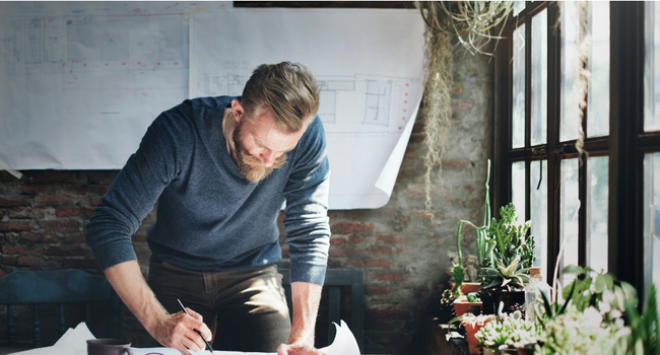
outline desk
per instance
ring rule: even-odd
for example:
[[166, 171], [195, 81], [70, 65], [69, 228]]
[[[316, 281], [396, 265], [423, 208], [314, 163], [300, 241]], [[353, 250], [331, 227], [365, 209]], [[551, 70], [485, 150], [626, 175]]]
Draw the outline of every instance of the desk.
[[10, 347], [9, 347], [0, 347], [0, 355], [4, 355], [11, 354], [17, 352], [23, 351], [31, 349], [31, 348]]

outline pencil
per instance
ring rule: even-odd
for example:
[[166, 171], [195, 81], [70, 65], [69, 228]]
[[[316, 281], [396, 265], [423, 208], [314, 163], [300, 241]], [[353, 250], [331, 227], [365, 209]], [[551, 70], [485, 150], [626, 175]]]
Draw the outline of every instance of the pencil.
[[[200, 336], [203, 340], [211, 353], [213, 354], [214, 352], [213, 348], [211, 346], [203, 336], [199, 330], [195, 329], [193, 329], [196, 333], [200, 335]], [[177, 299], [177, 300], [184, 312], [188, 315], [190, 315], [180, 300], [181, 299]]]

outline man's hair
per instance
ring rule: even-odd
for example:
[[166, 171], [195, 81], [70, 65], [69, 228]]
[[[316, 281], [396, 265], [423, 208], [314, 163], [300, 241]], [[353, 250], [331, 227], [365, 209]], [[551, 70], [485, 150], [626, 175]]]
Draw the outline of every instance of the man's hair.
[[252, 117], [253, 114], [264, 108], [271, 109], [276, 117], [277, 128], [283, 132], [290, 133], [299, 131], [303, 126], [303, 120], [315, 116], [319, 108], [320, 90], [311, 72], [304, 66], [297, 63], [284, 62], [277, 64], [263, 64], [257, 67], [248, 81], [244, 89], [241, 101], [248, 117]]

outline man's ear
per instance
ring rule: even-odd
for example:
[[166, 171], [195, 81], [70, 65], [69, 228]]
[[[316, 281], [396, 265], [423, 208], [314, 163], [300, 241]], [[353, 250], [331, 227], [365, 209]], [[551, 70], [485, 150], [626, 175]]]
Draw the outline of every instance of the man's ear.
[[237, 124], [241, 121], [245, 114], [245, 110], [242, 104], [237, 100], [235, 99], [231, 101], [231, 108], [233, 112], [233, 116]]

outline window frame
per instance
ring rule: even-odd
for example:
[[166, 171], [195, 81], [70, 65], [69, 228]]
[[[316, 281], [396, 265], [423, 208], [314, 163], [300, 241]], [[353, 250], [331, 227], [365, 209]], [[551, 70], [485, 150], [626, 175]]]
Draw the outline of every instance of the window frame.
[[[494, 213], [511, 200], [511, 167], [513, 162], [525, 161], [525, 221], [531, 217], [530, 165], [532, 161], [545, 160], [543, 169], [547, 169], [548, 223], [548, 247], [546, 280], [553, 281], [553, 272], [560, 246], [560, 198], [561, 160], [578, 157], [574, 139], [560, 142], [561, 100], [561, 49], [562, 27], [553, 27], [560, 13], [558, 2], [527, 2], [524, 10], [507, 22], [495, 55], [494, 96], [493, 154], [494, 163], [492, 196]], [[645, 268], [643, 218], [643, 162], [645, 153], [660, 151], [660, 131], [644, 133], [644, 100], [645, 4], [641, 2], [610, 2], [610, 136], [586, 138], [584, 148], [590, 157], [609, 156], [608, 207], [608, 270], [621, 280], [629, 282], [639, 290], [645, 290]], [[531, 68], [532, 18], [546, 8], [548, 12], [548, 52], [547, 143], [531, 147]], [[525, 23], [525, 144], [523, 148], [512, 149], [512, 84], [513, 80], [511, 60], [513, 52], [512, 41], [513, 30]], [[588, 258], [587, 189], [587, 160], [579, 168], [579, 196], [581, 203], [579, 211], [579, 264], [584, 265]], [[585, 109], [582, 127], [587, 136], [588, 107]], [[646, 292], [639, 292], [640, 301]]]

